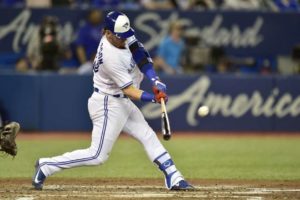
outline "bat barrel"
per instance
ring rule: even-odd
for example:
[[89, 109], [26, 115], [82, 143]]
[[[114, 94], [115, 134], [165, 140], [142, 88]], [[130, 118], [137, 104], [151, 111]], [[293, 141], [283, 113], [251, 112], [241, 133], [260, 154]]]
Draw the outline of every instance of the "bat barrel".
[[165, 102], [163, 98], [161, 100], [161, 105], [162, 113], [161, 117], [162, 123], [161, 121], [162, 125], [162, 129], [163, 139], [165, 140], [169, 140], [171, 137], [171, 133], [169, 120], [166, 108]]

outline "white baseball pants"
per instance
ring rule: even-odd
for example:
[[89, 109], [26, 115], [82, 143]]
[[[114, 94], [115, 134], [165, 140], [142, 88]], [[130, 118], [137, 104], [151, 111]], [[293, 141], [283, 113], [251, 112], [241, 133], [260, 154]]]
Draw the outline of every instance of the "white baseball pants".
[[92, 137], [91, 146], [86, 149], [76, 150], [72, 152], [68, 152], [59, 156], [48, 158], [40, 158], [40, 166], [45, 176], [49, 176], [63, 169], [89, 165], [98, 165], [104, 163], [108, 158], [113, 146], [121, 131], [125, 132], [137, 139], [143, 146], [150, 160], [152, 161], [166, 151], [160, 142], [152, 129], [145, 120], [141, 112], [131, 100], [127, 98], [118, 98], [94, 92], [88, 102], [88, 108], [91, 119], [93, 123]]

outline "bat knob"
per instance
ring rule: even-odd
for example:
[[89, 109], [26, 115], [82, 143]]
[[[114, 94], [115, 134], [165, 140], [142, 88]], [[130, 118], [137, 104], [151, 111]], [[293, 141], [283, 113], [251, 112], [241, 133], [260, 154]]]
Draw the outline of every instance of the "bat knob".
[[165, 140], [169, 140], [171, 137], [171, 135], [163, 135], [163, 139]]

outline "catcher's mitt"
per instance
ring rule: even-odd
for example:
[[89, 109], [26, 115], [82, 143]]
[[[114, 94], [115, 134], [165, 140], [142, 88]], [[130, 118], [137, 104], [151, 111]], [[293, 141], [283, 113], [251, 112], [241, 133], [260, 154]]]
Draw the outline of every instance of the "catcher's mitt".
[[20, 127], [19, 123], [15, 122], [11, 122], [1, 127], [0, 128], [0, 151], [6, 152], [6, 153], [10, 155], [15, 156], [17, 155], [17, 146], [15, 140], [16, 136], [18, 133], [20, 129]]

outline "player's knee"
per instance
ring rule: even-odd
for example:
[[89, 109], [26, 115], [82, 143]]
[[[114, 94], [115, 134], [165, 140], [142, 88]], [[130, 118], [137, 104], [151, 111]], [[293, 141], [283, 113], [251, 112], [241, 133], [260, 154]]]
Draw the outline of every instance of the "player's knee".
[[103, 164], [108, 158], [110, 156], [106, 153], [102, 152], [99, 153], [96, 149], [90, 148], [89, 151], [90, 149], [90, 154], [93, 159], [88, 163], [91, 165], [99, 165]]
[[105, 155], [101, 155], [101, 154], [96, 158], [95, 158], [93, 162], [95, 166], [96, 165], [100, 165], [104, 164], [107, 160], [109, 156], [107, 154]]

